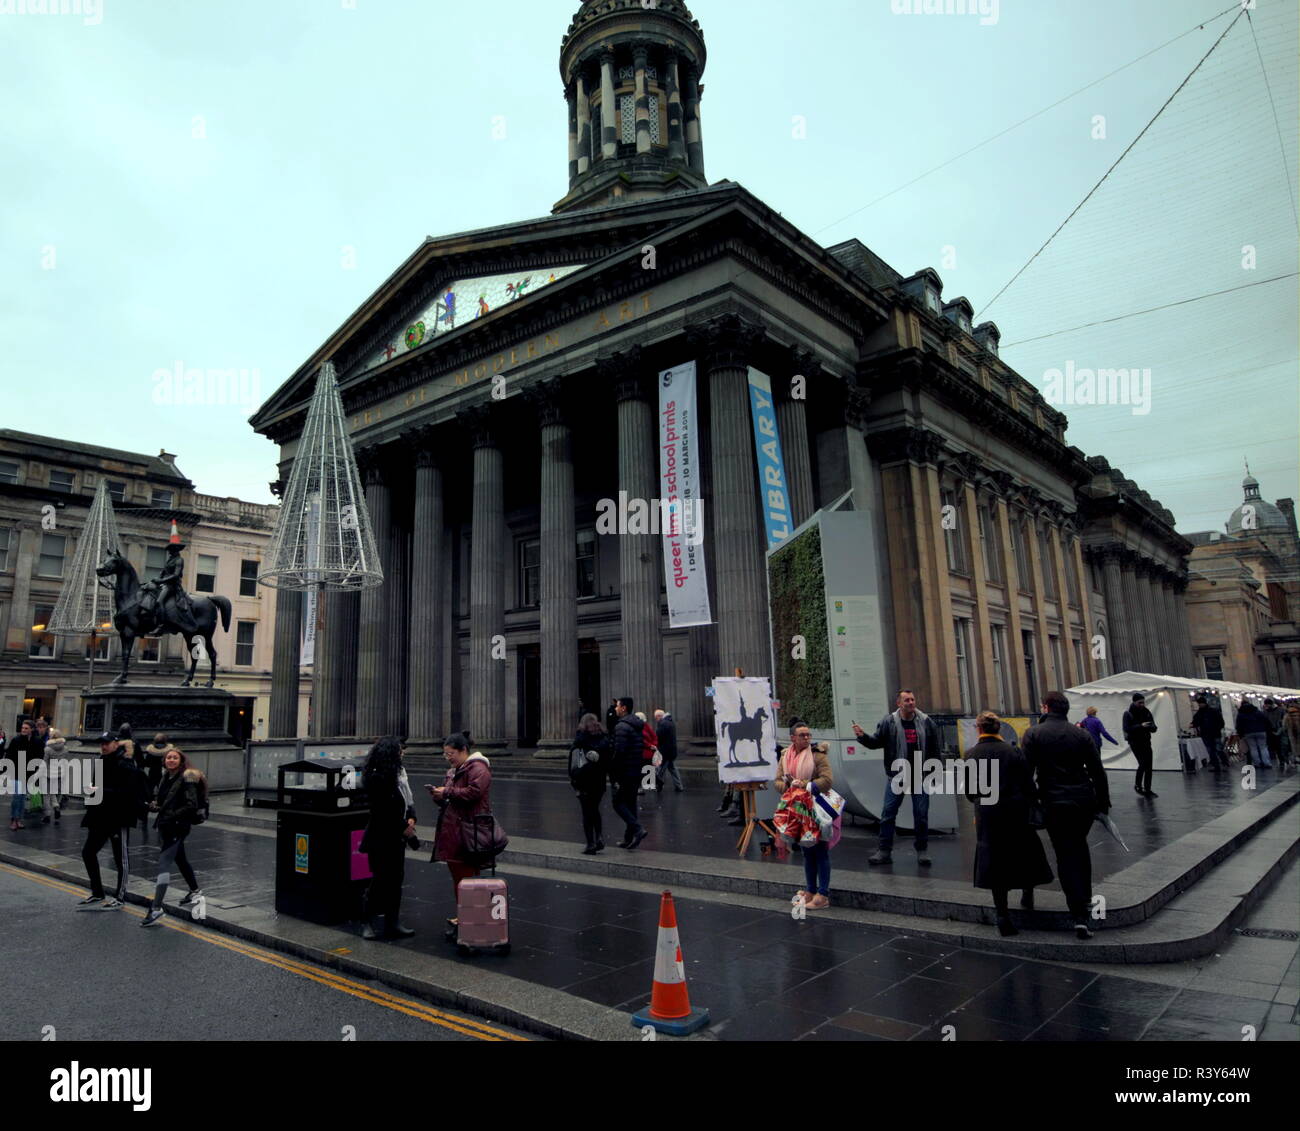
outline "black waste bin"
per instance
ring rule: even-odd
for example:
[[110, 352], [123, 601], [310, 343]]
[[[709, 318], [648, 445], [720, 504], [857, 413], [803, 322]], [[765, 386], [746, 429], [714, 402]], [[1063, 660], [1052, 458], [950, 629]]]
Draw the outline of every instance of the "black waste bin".
[[357, 851], [369, 816], [358, 781], [360, 773], [340, 760], [316, 760], [287, 763], [279, 768], [277, 796], [276, 912], [324, 925], [332, 925], [361, 918], [363, 895], [371, 875], [368, 858]]

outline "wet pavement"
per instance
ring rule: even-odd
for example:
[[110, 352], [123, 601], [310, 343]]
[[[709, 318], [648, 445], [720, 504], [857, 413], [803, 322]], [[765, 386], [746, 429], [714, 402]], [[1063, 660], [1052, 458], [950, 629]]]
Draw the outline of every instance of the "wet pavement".
[[[1132, 788], [1133, 773], [1119, 770], [1108, 774], [1113, 818], [1130, 851], [1126, 853], [1110, 835], [1096, 825], [1089, 838], [1095, 882], [1100, 882], [1257, 794], [1244, 791], [1238, 773], [1216, 775], [1164, 772], [1153, 775], [1158, 799], [1139, 797]], [[641, 846], [647, 850], [735, 860], [740, 829], [728, 826], [715, 812], [722, 795], [719, 787], [688, 785], [686, 793], [658, 792], [640, 797], [640, 816], [649, 833]], [[842, 839], [833, 854], [833, 869], [921, 876], [962, 884], [972, 880], [975, 844], [973, 806], [963, 798], [958, 800], [959, 828], [952, 832], [932, 831], [928, 850], [934, 864], [922, 871], [915, 862], [911, 833], [900, 832], [893, 849], [893, 865], [874, 868], [866, 862], [879, 844], [875, 825], [846, 819]], [[583, 845], [578, 803], [567, 781], [514, 780], [500, 775], [492, 785], [493, 809], [507, 831], [528, 837], [574, 842], [576, 854]], [[414, 775], [420, 821], [433, 823], [437, 813], [421, 787], [425, 781], [439, 783], [442, 776]], [[602, 806], [606, 842], [612, 845], [623, 836], [623, 824], [614, 816], [608, 792]], [[1257, 790], [1264, 791], [1281, 779], [1278, 771], [1261, 771]], [[756, 832], [749, 850], [750, 860], [758, 860], [766, 834]], [[802, 887], [797, 853], [791, 881]], [[509, 758], [505, 772], [512, 772], [519, 759]], [[1052, 855], [1045, 833], [1041, 835], [1050, 860]], [[1059, 891], [1058, 881], [1047, 887]], [[910, 801], [903, 806], [910, 815]]]
[[[710, 1008], [713, 1032], [722, 1040], [1025, 1040], [1240, 1040], [1246, 1025], [1266, 1039], [1297, 1039], [1297, 867], [1293, 865], [1258, 911], [1269, 915], [1264, 937], [1236, 936], [1214, 960], [1127, 969], [1121, 974], [970, 951], [860, 923], [810, 917], [795, 922], [787, 905], [745, 906], [683, 895], [676, 903], [692, 1003]], [[649, 1001], [659, 906], [654, 890], [629, 890], [601, 877], [588, 882], [526, 870], [501, 869], [509, 883], [512, 953], [502, 957], [461, 958], [442, 938], [445, 918], [455, 913], [447, 870], [421, 855], [408, 857], [403, 912], [419, 936], [399, 947], [462, 963], [488, 963], [493, 970], [629, 1012]], [[200, 881], [211, 900], [273, 908], [273, 837], [267, 830], [214, 824], [198, 828], [186, 844]], [[1165, 775], [1157, 803], [1131, 801], [1115, 790], [1122, 828], [1126, 807], [1132, 846], [1158, 846], [1188, 829], [1187, 807], [1205, 821], [1239, 799], [1221, 779]], [[500, 780], [494, 787], [494, 808], [508, 829], [572, 838], [575, 803], [563, 784]], [[702, 791], [653, 799], [647, 807], [648, 845], [687, 837], [719, 853], [731, 851], [735, 833], [711, 813], [719, 795]], [[3, 837], [68, 857], [78, 870], [82, 835], [74, 820], [59, 826], [35, 826]], [[935, 873], [966, 874], [961, 837], [935, 843]], [[133, 835], [132, 875], [152, 878], [157, 860], [156, 833], [142, 845]], [[863, 829], [860, 843], [836, 850], [837, 868], [875, 844]], [[1139, 823], [1136, 812], [1141, 804], [1157, 806]], [[421, 797], [421, 819], [432, 803]]]

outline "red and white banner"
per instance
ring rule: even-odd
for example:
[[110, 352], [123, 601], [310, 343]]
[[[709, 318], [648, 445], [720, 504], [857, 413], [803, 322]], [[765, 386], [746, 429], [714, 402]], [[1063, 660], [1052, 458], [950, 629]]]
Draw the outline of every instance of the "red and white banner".
[[712, 623], [704, 550], [704, 525], [696, 409], [696, 362], [690, 362], [660, 373], [658, 430], [661, 484], [660, 493], [660, 525], [670, 623], [673, 628]]

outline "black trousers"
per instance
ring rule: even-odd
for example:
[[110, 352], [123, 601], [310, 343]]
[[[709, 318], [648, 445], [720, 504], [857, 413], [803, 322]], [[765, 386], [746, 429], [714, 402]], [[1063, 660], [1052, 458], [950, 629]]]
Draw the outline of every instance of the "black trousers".
[[618, 780], [615, 784], [613, 807], [616, 814], [625, 822], [626, 828], [625, 839], [629, 840], [640, 831], [641, 827], [638, 817], [637, 806], [638, 791], [642, 777], [638, 774]]
[[405, 859], [405, 845], [401, 838], [395, 838], [392, 845], [385, 843], [380, 848], [371, 850], [368, 855], [373, 875], [368, 892], [367, 917], [373, 919], [379, 915], [388, 915], [390, 924], [395, 922], [399, 912], [404, 875]]
[[1088, 924], [1092, 896], [1091, 885], [1091, 861], [1087, 838], [1092, 822], [1092, 814], [1087, 809], [1070, 806], [1060, 806], [1047, 809], [1046, 828], [1056, 857], [1057, 871], [1070, 912], [1077, 924]]
[[603, 788], [600, 792], [579, 792], [578, 797], [581, 809], [584, 835], [588, 846], [593, 846], [599, 841], [603, 841], [603, 830], [600, 809], [604, 792]]
[[1148, 746], [1145, 750], [1138, 748], [1133, 748], [1133, 752], [1138, 764], [1135, 779], [1135, 787], [1140, 791], [1147, 791], [1151, 789], [1153, 759], [1152, 749]]
[[111, 843], [117, 874], [116, 898], [125, 901], [129, 871], [129, 828], [90, 828], [82, 853], [93, 895], [101, 899], [105, 896], [98, 858], [98, 854], [105, 845]]

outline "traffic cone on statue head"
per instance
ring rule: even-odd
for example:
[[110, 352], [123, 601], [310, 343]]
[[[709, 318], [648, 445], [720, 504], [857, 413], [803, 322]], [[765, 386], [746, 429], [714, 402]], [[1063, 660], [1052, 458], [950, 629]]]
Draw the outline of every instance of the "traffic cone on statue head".
[[664, 891], [662, 897], [651, 1002], [648, 1008], [633, 1014], [632, 1024], [638, 1028], [649, 1026], [657, 1031], [679, 1036], [695, 1032], [709, 1022], [708, 1009], [692, 1010], [689, 1000], [673, 899], [670, 891]]

